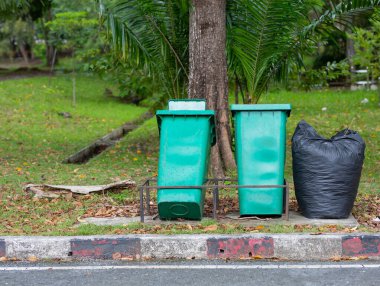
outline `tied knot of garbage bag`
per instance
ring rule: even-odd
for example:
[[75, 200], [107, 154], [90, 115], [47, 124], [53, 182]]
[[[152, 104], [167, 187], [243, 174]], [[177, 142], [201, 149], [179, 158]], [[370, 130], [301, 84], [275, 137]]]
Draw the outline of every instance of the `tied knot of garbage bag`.
[[365, 146], [365, 142], [357, 132], [347, 129], [341, 131], [329, 139], [320, 136], [314, 128], [304, 121], [300, 121], [297, 127], [292, 138], [293, 173], [296, 195], [302, 214], [309, 218], [331, 218], [339, 219], [348, 217], [352, 210], [357, 193], [364, 159]]

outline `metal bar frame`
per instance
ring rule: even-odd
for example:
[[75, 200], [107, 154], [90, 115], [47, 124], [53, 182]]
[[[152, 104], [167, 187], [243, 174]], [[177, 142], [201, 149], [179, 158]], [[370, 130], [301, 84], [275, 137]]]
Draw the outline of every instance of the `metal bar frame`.
[[144, 191], [145, 189], [145, 199], [146, 207], [148, 215], [150, 215], [150, 190], [169, 189], [203, 189], [207, 191], [208, 189], [212, 189], [213, 201], [213, 218], [217, 220], [217, 210], [219, 206], [219, 189], [222, 188], [227, 189], [238, 188], [282, 188], [284, 193], [284, 205], [283, 216], [285, 220], [289, 221], [289, 185], [285, 179], [283, 185], [226, 185], [224, 183], [227, 181], [233, 182], [237, 182], [237, 179], [225, 178], [208, 178], [204, 185], [198, 186], [159, 186], [150, 184], [154, 182], [157, 183], [157, 178], [149, 178], [139, 187], [140, 207], [140, 222], [145, 222]]

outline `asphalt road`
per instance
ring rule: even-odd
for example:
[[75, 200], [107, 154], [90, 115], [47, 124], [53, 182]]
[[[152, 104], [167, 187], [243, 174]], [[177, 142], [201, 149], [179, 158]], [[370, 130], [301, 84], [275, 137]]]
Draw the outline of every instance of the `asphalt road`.
[[274, 285], [278, 286], [293, 285], [319, 285], [380, 285], [380, 262], [359, 261], [354, 263], [344, 262], [335, 263], [331, 262], [297, 263], [250, 261], [237, 262], [209, 261], [167, 261], [152, 263], [147, 263], [103, 261], [97, 262], [33, 263], [0, 263], [0, 285], [66, 285], [89, 285], [93, 286], [104, 285], [145, 285], [165, 286], [174, 285]]

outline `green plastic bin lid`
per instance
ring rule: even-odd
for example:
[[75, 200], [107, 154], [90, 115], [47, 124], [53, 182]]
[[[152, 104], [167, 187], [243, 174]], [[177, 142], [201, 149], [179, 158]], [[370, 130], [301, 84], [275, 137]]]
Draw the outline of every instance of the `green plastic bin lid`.
[[211, 122], [212, 137], [211, 141], [212, 139], [211, 146], [215, 145], [216, 141], [215, 128], [215, 112], [212, 110], [158, 110], [156, 113], [157, 122], [158, 124], [159, 132], [161, 132], [161, 129], [162, 117], [175, 117], [179, 116], [198, 117], [206, 116], [211, 118], [210, 122]]
[[242, 111], [285, 111], [289, 117], [291, 110], [291, 104], [233, 104], [229, 107], [234, 115], [235, 112]]

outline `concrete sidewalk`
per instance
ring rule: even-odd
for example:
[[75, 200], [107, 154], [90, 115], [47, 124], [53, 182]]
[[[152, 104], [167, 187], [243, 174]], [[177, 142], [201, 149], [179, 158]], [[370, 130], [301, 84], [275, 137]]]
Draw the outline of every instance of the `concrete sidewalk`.
[[[289, 213], [289, 220], [285, 220], [283, 217], [273, 218], [263, 218], [251, 217], [241, 218], [239, 213], [231, 213], [222, 217], [221, 215], [218, 219], [218, 222], [224, 224], [238, 223], [239, 224], [246, 227], [252, 227], [260, 225], [270, 226], [271, 225], [306, 225], [319, 226], [330, 225], [336, 225], [353, 228], [360, 225], [359, 224], [352, 214], [346, 219], [309, 219], [303, 216], [299, 212], [291, 211]], [[100, 217], [91, 217], [83, 218], [81, 224], [91, 224], [104, 226], [106, 225], [110, 226], [119, 225], [127, 225], [133, 223], [140, 222], [140, 215], [135, 217], [112, 217], [108, 218]], [[160, 220], [160, 217], [145, 216], [145, 223], [149, 225], [179, 225], [183, 224], [188, 225], [196, 225], [200, 223], [200, 221], [185, 220], [181, 221]], [[206, 217], [203, 219], [214, 219], [211, 217]]]
[[302, 261], [311, 260], [328, 260], [354, 257], [359, 258], [380, 259], [380, 233], [373, 234], [322, 234], [318, 235], [304, 234], [260, 234], [218, 235], [213, 234], [197, 235], [116, 235], [61, 237], [43, 237], [39, 236], [27, 237], [0, 237], [0, 257], [5, 257], [9, 259], [100, 259], [130, 260], [149, 259], [273, 259], [281, 259]]

